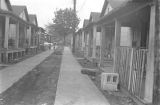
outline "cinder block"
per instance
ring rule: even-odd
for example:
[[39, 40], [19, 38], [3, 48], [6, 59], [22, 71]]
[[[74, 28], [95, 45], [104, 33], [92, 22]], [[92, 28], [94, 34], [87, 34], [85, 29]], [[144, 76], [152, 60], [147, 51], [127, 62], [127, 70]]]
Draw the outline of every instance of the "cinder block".
[[102, 73], [101, 76], [101, 86], [102, 90], [116, 91], [118, 91], [119, 78], [119, 74], [117, 73]]

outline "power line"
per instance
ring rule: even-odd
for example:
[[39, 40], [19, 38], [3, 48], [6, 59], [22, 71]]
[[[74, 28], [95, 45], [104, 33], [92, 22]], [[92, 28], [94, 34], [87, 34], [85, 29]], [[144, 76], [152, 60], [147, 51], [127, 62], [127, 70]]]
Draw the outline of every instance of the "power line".
[[78, 11], [79, 12], [82, 10], [85, 5], [87, 0], [84, 0], [82, 5]]
[[[74, 26], [73, 39], [73, 49], [72, 47], [73, 54], [75, 51], [75, 46], [76, 48], [75, 43], [75, 28]], [[75, 15], [76, 13], [76, 0], [73, 0], [73, 5]]]
[[67, 8], [71, 8], [73, 6], [73, 2], [72, 1], [74, 0], [64, 0], [66, 1], [65, 4], [67, 7]]

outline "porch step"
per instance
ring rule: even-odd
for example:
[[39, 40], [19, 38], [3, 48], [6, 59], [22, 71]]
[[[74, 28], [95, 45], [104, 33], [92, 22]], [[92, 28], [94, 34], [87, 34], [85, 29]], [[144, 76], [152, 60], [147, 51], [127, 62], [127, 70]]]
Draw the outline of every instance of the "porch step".
[[109, 66], [113, 66], [113, 60], [107, 60], [103, 62], [103, 65], [108, 67]]
[[10, 66], [9, 65], [5, 64], [0, 64], [0, 67], [6, 66]]
[[109, 66], [105, 67], [100, 67], [100, 70], [104, 71], [102, 72], [110, 73], [114, 73], [113, 66]]
[[84, 67], [82, 70], [81, 68], [81, 73], [84, 74], [86, 74], [92, 76], [96, 76], [96, 75], [98, 72], [98, 70], [94, 69], [90, 69], [86, 68], [86, 70]]

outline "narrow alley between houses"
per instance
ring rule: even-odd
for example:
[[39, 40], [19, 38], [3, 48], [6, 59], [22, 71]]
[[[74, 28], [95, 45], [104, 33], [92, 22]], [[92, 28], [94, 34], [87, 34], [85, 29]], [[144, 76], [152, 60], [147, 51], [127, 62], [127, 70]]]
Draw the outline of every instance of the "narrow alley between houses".
[[[93, 80], [90, 75], [86, 75], [81, 73], [83, 67], [79, 61], [78, 62], [79, 57], [76, 57], [80, 54], [73, 55], [69, 47], [65, 47], [59, 46], [55, 50], [51, 50], [41, 53], [34, 57], [25, 60], [13, 66], [7, 67], [3, 70], [0, 71], [1, 77], [1, 86], [0, 105], [127, 105], [133, 103], [130, 105], [137, 105], [130, 97], [125, 94], [121, 92], [111, 92], [109, 93], [101, 90], [98, 86]], [[86, 65], [89, 66], [94, 68], [90, 63]], [[40, 62], [34, 62], [38, 60]], [[32, 63], [33, 66], [29, 65]]]
[[53, 105], [110, 105], [109, 103], [102, 94], [96, 87], [87, 75], [85, 75], [81, 74], [81, 67], [73, 56], [69, 48], [67, 47], [64, 48], [64, 53], [63, 55], [61, 68], [60, 72], [59, 79], [57, 87], [57, 91], [56, 95], [55, 104]]
[[59, 74], [61, 63], [63, 47], [59, 47], [55, 50], [49, 50], [41, 53], [33, 57], [27, 59], [19, 63], [9, 67], [7, 67], [1, 70], [0, 73], [1, 82], [0, 89], [1, 94], [0, 95], [0, 105], [44, 105], [42, 104], [49, 105], [53, 105], [55, 100], [57, 85]]
[[68, 0], [0, 0], [0, 105], [160, 105], [160, 24], [160, 0], [93, 0]]

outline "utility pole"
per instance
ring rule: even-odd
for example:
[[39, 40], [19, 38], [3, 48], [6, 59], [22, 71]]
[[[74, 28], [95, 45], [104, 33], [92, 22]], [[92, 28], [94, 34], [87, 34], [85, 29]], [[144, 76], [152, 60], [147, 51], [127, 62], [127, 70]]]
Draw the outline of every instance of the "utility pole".
[[155, 5], [154, 3], [155, 7], [156, 6], [155, 22], [156, 20], [155, 25], [155, 49], [154, 47], [155, 51], [155, 55], [154, 68], [154, 83], [153, 98], [153, 105], [159, 105], [160, 101], [160, 89], [159, 91], [160, 87], [160, 51], [159, 53], [160, 49], [160, 27], [159, 29], [160, 25], [160, 0], [154, 0]]
[[[72, 51], [74, 54], [75, 50], [75, 32], [76, 30], [74, 25], [73, 38], [73, 42]], [[74, 13], [76, 14], [76, 0], [73, 0]]]

